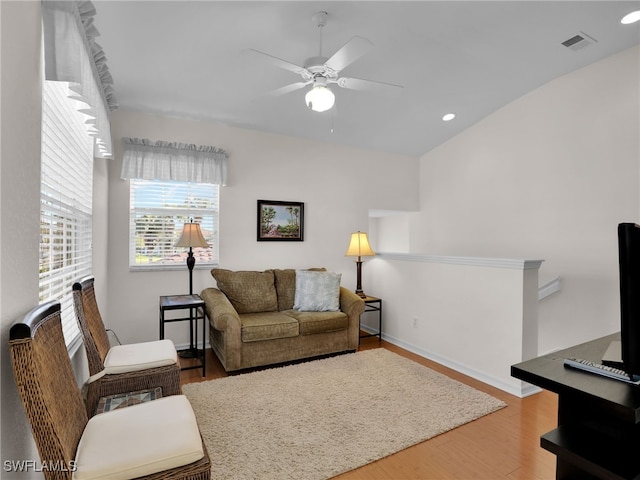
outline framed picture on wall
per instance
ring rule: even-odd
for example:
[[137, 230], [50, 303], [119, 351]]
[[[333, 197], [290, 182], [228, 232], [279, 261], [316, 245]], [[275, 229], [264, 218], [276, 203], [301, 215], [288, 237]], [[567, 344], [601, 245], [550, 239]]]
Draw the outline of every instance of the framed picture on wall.
[[298, 202], [278, 201], [266, 200], [257, 200], [257, 241], [303, 241], [304, 223], [304, 202]]

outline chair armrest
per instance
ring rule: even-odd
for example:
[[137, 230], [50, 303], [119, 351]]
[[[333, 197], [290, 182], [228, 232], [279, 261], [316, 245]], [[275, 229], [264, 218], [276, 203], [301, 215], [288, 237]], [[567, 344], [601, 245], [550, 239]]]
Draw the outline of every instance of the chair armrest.
[[365, 306], [363, 299], [357, 295], [352, 291], [346, 288], [341, 286], [340, 289], [340, 309], [350, 317], [348, 318], [358, 318], [364, 312]]
[[211, 287], [203, 290], [200, 295], [205, 303], [205, 312], [210, 321], [211, 325], [217, 330], [223, 331], [230, 329], [234, 326], [238, 329], [240, 328], [240, 319], [236, 310], [223, 292], [216, 288]]

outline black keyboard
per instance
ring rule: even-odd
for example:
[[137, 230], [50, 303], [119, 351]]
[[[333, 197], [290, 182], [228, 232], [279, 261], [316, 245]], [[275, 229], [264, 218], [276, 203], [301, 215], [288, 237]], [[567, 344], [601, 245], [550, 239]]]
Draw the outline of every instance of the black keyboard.
[[568, 358], [563, 361], [565, 366], [581, 370], [620, 381], [636, 385], [640, 385], [640, 380], [632, 380], [628, 374], [625, 371], [612, 367], [582, 359], [572, 358]]

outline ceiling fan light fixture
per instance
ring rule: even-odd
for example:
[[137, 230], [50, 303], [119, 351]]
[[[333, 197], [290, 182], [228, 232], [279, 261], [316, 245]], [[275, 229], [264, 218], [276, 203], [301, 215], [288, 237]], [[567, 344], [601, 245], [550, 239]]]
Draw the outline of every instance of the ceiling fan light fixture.
[[308, 108], [317, 112], [323, 112], [332, 108], [335, 103], [335, 94], [327, 87], [323, 85], [316, 85], [308, 91], [305, 96], [305, 102]]

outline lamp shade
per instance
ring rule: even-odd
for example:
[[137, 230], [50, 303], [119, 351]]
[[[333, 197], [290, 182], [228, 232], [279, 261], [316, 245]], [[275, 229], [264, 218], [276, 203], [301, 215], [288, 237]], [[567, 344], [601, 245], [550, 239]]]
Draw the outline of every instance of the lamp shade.
[[305, 104], [312, 110], [318, 112], [323, 112], [332, 108], [335, 102], [335, 95], [328, 87], [321, 85], [316, 85], [308, 91], [305, 97]]
[[374, 256], [375, 252], [371, 248], [368, 241], [367, 233], [358, 231], [359, 232], [352, 233], [349, 246], [345, 255], [346, 256]]
[[189, 222], [184, 224], [184, 228], [181, 236], [175, 246], [178, 247], [208, 247], [209, 245], [206, 241], [201, 231], [200, 226], [198, 223]]

